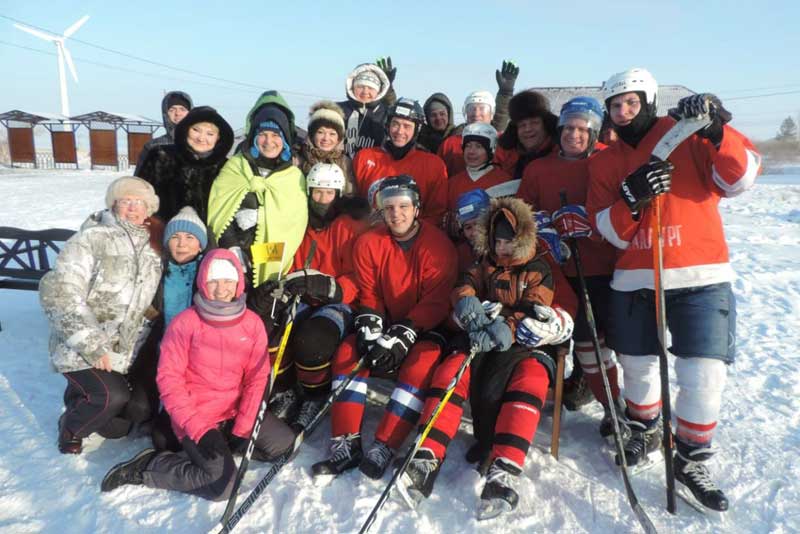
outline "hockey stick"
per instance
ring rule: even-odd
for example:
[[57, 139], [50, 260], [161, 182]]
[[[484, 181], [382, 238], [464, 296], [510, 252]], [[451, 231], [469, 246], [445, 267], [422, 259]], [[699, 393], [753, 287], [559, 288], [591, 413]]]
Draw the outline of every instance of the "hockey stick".
[[[227, 522], [233, 511], [237, 498], [238, 490], [246, 472], [255, 447], [255, 443], [265, 416], [272, 391], [288, 341], [289, 336], [291, 332], [300, 298], [299, 294], [293, 297], [292, 304], [289, 312], [276, 359], [268, 383], [265, 388], [253, 428], [246, 449], [239, 466], [229, 499], [221, 520], [223, 524]], [[309, 267], [316, 249], [317, 242], [312, 240], [310, 249], [304, 264], [304, 270]]]
[[[596, 323], [583, 271], [582, 264], [576, 239], [572, 237], [569, 241], [570, 250], [573, 257], [579, 283], [586, 318], [592, 338], [596, 361], [601, 373], [605, 393], [612, 419], [614, 440], [618, 457], [620, 458], [620, 468], [628, 500], [631, 507], [645, 532], [649, 534], [657, 532], [653, 523], [641, 505], [634, 491], [629, 478], [621, 433], [617, 416], [615, 403], [612, 398], [612, 393], [605, 366], [602, 359]], [[567, 205], [567, 193], [563, 189], [560, 193], [562, 207]]]
[[422, 431], [418, 436], [401, 465], [397, 470], [383, 492], [359, 531], [359, 534], [366, 534], [374, 522], [378, 513], [387, 500], [390, 493], [399, 478], [405, 471], [416, 453], [419, 449], [452, 395], [458, 383], [472, 360], [479, 352], [477, 346], [472, 346], [469, 353], [449, 384], [429, 418]]
[[[666, 317], [665, 290], [663, 284], [663, 239], [661, 223], [661, 210], [664, 196], [658, 195], [653, 200], [653, 216], [651, 220], [651, 233], [653, 256], [654, 290], [659, 347], [659, 362], [663, 433], [662, 443], [665, 462], [667, 509], [672, 514], [676, 514], [675, 479], [673, 467], [673, 444], [671, 402], [669, 384], [669, 364], [666, 345]], [[665, 161], [672, 152], [685, 140], [711, 123], [711, 118], [707, 115], [697, 117], [682, 118], [665, 134], [652, 151], [651, 159]]]
[[241, 504], [234, 514], [228, 518], [220, 521], [219, 525], [210, 531], [210, 534], [226, 534], [232, 531], [244, 515], [276, 476], [283, 466], [287, 464], [294, 456], [306, 437], [310, 435], [320, 423], [338, 397], [349, 385], [363, 366], [364, 362], [362, 357], [350, 373], [330, 394], [325, 403], [311, 421], [296, 437], [292, 448], [276, 460], [267, 473]]

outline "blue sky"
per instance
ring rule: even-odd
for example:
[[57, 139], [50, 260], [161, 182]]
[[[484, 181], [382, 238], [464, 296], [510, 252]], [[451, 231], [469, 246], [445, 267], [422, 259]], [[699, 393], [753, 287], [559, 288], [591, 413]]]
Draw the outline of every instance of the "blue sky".
[[[354, 65], [390, 54], [399, 71], [395, 85], [400, 95], [424, 100], [431, 92], [444, 91], [458, 107], [472, 89], [496, 89], [494, 72], [504, 58], [512, 58], [522, 67], [516, 89], [534, 86], [598, 85], [612, 73], [637, 65], [649, 69], [659, 82], [717, 93], [734, 115], [734, 126], [756, 139], [773, 137], [784, 117], [800, 115], [800, 73], [798, 66], [800, 2], [767, 2], [738, 6], [722, 1], [650, 3], [646, 1], [549, 3], [517, 1], [491, 2], [445, 1], [411, 2], [256, 2], [250, 1], [202, 2], [138, 0], [134, 2], [1, 0], [0, 14], [60, 33], [84, 14], [92, 17], [74, 36], [79, 40], [181, 68], [251, 85], [236, 85], [166, 69], [68, 40], [81, 83], [68, 82], [72, 114], [101, 110], [140, 114], [158, 119], [160, 98], [165, 90], [180, 89], [190, 92], [196, 103], [214, 105], [236, 129], [261, 89], [283, 89], [302, 125], [309, 107], [318, 97], [343, 98], [345, 76]], [[16, 45], [53, 53], [55, 46], [15, 29], [10, 20], [0, 17], [0, 64], [4, 81], [0, 86], [0, 110], [59, 111], [56, 57], [8, 45]], [[111, 65], [134, 72], [108, 69], [82, 60]]]

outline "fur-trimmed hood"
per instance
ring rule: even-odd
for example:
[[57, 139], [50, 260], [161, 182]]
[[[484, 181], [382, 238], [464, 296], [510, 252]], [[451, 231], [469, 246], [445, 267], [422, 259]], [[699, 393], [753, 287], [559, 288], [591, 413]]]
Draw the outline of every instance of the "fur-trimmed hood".
[[[491, 207], [482, 217], [478, 232], [475, 240], [474, 249], [478, 257], [488, 257], [498, 265], [510, 266], [523, 264], [531, 260], [536, 254], [536, 245], [537, 233], [532, 208], [521, 199], [512, 197], [502, 197], [491, 200]], [[494, 251], [494, 238], [496, 222], [501, 214], [506, 217], [514, 229], [515, 235], [512, 241], [514, 253], [510, 261], [498, 261]]]

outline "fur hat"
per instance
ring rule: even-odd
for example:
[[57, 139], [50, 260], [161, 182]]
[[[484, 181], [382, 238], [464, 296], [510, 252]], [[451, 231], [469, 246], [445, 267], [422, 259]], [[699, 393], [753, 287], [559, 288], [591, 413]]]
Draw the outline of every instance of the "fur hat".
[[167, 223], [164, 233], [163, 240], [165, 247], [173, 235], [178, 232], [186, 232], [195, 236], [198, 240], [201, 246], [201, 250], [206, 248], [208, 242], [207, 229], [193, 208], [189, 206], [185, 206]]
[[345, 127], [344, 118], [344, 113], [340, 106], [333, 102], [328, 100], [323, 100], [312, 105], [309, 112], [308, 129], [308, 137], [312, 138], [319, 127], [327, 127], [336, 130], [341, 142], [344, 138]]
[[529, 261], [536, 255], [536, 226], [531, 207], [521, 199], [513, 197], [502, 197], [491, 200], [491, 206], [488, 212], [482, 214], [474, 246], [475, 252], [479, 257], [488, 254], [495, 258], [494, 252], [497, 227], [499, 222], [501, 226], [507, 222], [513, 228], [514, 234], [512, 241], [513, 253], [510, 264], [517, 265]]
[[548, 99], [542, 93], [529, 89], [518, 93], [509, 100], [509, 113], [511, 121], [505, 131], [498, 140], [499, 145], [506, 149], [513, 149], [518, 145], [517, 123], [523, 119], [538, 117], [542, 119], [546, 133], [554, 140], [557, 135], [558, 116], [551, 112]]
[[147, 216], [150, 216], [158, 210], [160, 203], [159, 198], [156, 194], [151, 184], [140, 178], [131, 176], [125, 176], [115, 180], [108, 186], [106, 194], [106, 208], [112, 209], [116, 201], [127, 196], [135, 197], [144, 200], [147, 206]]

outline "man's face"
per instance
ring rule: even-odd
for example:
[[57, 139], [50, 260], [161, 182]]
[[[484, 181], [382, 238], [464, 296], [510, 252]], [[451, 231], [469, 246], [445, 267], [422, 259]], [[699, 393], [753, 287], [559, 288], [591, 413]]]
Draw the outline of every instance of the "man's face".
[[430, 112], [428, 116], [432, 129], [438, 132], [443, 132], [447, 127], [449, 123], [448, 111], [445, 109], [437, 109]]
[[393, 145], [398, 148], [401, 148], [405, 146], [413, 139], [415, 130], [415, 124], [413, 121], [397, 117], [392, 117], [389, 124], [389, 136]]
[[267, 158], [272, 159], [277, 158], [281, 153], [283, 149], [283, 141], [279, 133], [269, 130], [263, 130], [257, 135], [256, 142], [257, 145], [261, 154]]
[[642, 103], [639, 95], [635, 92], [631, 92], [618, 95], [612, 98], [609, 103], [609, 114], [612, 121], [616, 126], [627, 126], [637, 116], [641, 109]]
[[520, 120], [517, 124], [517, 128], [518, 138], [520, 143], [526, 151], [531, 151], [539, 149], [546, 141], [548, 136], [545, 131], [543, 121], [541, 117], [532, 117]]
[[313, 201], [323, 205], [327, 205], [334, 201], [336, 196], [337, 190], [332, 188], [317, 188], [311, 188], [311, 197]]
[[178, 105], [176, 104], [167, 109], [167, 116], [169, 120], [172, 124], [176, 125], [188, 114], [189, 110], [182, 105]]
[[478, 103], [468, 104], [466, 108], [467, 114], [467, 123], [480, 122], [489, 124], [492, 118], [491, 109], [488, 104]]
[[482, 144], [477, 141], [469, 141], [464, 144], [463, 152], [464, 156], [465, 164], [469, 167], [477, 168], [485, 164], [488, 160], [488, 153]]
[[587, 120], [579, 118], [568, 118], [562, 128], [560, 143], [564, 155], [568, 157], [577, 157], [583, 154], [588, 150], [590, 137], [590, 131]]
[[384, 200], [382, 210], [384, 221], [392, 234], [398, 237], [404, 236], [411, 230], [419, 210], [413, 204], [412, 200], [405, 196], [393, 196]]
[[356, 100], [362, 103], [369, 103], [373, 102], [376, 98], [378, 93], [377, 89], [370, 86], [364, 85], [355, 85], [353, 88], [353, 92]]

